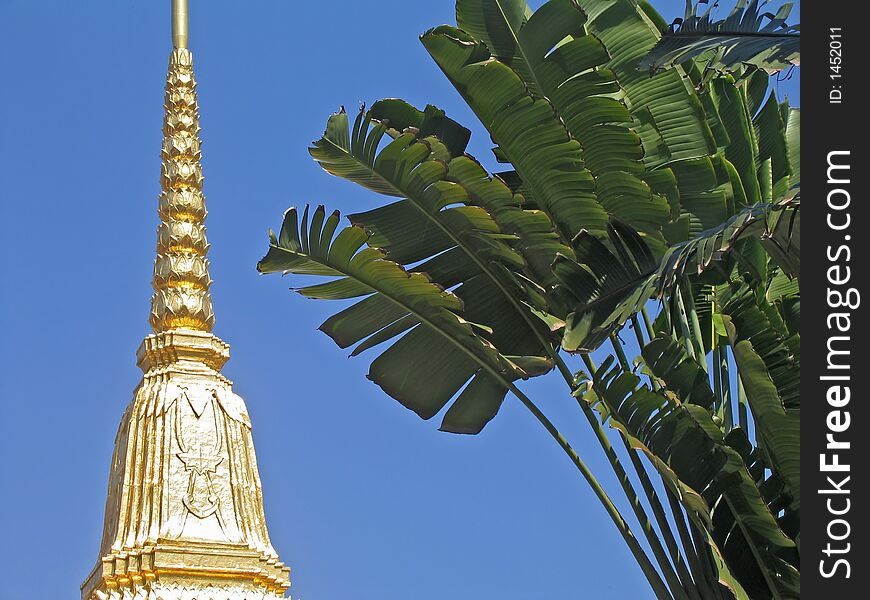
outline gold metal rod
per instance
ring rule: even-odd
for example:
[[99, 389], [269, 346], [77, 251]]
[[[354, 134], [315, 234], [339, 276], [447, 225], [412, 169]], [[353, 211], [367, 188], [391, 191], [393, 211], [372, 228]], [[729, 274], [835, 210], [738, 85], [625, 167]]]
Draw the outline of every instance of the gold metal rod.
[[187, 0], [172, 0], [172, 34], [173, 46], [176, 48], [187, 48], [188, 40], [188, 4]]
[[146, 336], [136, 356], [144, 375], [123, 418], [116, 441], [98, 563], [81, 587], [81, 600], [107, 600], [157, 598], [168, 600], [196, 598], [283, 600], [289, 585], [289, 568], [280, 561], [269, 538], [263, 508], [262, 488], [251, 437], [251, 422], [243, 399], [233, 392], [231, 382], [219, 373], [229, 357], [229, 346], [211, 333], [215, 320], [211, 296], [202, 173], [198, 99], [188, 35], [188, 0], [171, 0], [172, 43], [166, 79], [158, 211], [159, 218], [149, 320], [154, 334]]

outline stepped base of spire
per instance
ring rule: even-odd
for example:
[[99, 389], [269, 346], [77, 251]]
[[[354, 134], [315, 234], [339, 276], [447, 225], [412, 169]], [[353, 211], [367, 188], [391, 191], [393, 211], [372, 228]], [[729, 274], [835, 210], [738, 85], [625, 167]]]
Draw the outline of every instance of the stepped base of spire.
[[231, 546], [201, 545], [182, 545], [165, 542], [141, 551], [113, 553], [103, 557], [82, 587], [82, 600], [271, 600], [284, 599], [287, 586], [288, 569], [275, 558], [268, 558], [253, 550]]
[[191, 329], [176, 329], [146, 336], [136, 353], [138, 365], [146, 375], [152, 371], [163, 367], [182, 366], [189, 371], [201, 371], [207, 375], [217, 373], [229, 359], [229, 345], [213, 334]]
[[150, 584], [132, 589], [101, 591], [97, 591], [87, 600], [276, 600], [284, 596], [263, 591], [251, 586], [236, 584], [224, 584], [217, 582], [192, 587], [183, 583], [160, 583]]
[[188, 328], [147, 335], [136, 354], [144, 375], [120, 423], [111, 466], [104, 530], [99, 563], [82, 587], [82, 600], [210, 600], [245, 600], [282, 598], [289, 585], [289, 569], [281, 562], [271, 544], [266, 527], [261, 486], [251, 432], [251, 423], [244, 400], [232, 391], [232, 382], [218, 372], [229, 358], [229, 346], [212, 334]]

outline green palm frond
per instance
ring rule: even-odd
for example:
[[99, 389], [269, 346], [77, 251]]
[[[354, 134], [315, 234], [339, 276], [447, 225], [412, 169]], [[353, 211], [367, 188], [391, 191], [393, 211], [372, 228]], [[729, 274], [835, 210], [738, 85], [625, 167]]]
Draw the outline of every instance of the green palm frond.
[[441, 26], [422, 35], [423, 44], [444, 72], [454, 83], [477, 115], [490, 129], [493, 138], [508, 155], [512, 163], [528, 187], [533, 190], [535, 202], [555, 223], [564, 240], [569, 240], [583, 227], [601, 235], [606, 231], [607, 213], [595, 195], [595, 180], [582, 159], [580, 143], [570, 137], [548, 101], [530, 96], [523, 82], [511, 69], [491, 56], [485, 46], [461, 30], [447, 26]]
[[[644, 347], [644, 360], [662, 381], [690, 380], [694, 385], [655, 391], [641, 384], [638, 376], [613, 365], [612, 358], [603, 363], [585, 394], [585, 399], [601, 413], [602, 417], [629, 439], [632, 446], [644, 452], [680, 501], [697, 529], [710, 536], [713, 551], [731, 564], [741, 564], [741, 583], [731, 582], [731, 591], [738, 597], [749, 598], [764, 597], [773, 588], [778, 597], [794, 597], [799, 591], [799, 575], [793, 564], [795, 541], [785, 533], [767, 501], [741, 452], [731, 446], [746, 440], [738, 429], [725, 436], [706, 408], [685, 400], [681, 393], [697, 398], [697, 386], [706, 378], [699, 364], [692, 367], [680, 345], [672, 338], [657, 338]], [[754, 577], [747, 577], [745, 572], [747, 559], [753, 562]], [[697, 369], [695, 374], [673, 372], [678, 367], [686, 370]], [[684, 360], [674, 360], [673, 355], [682, 355]]]
[[[492, 341], [507, 355], [553, 356], [555, 344], [548, 324], [538, 316], [560, 311], [535, 280], [547, 282], [548, 267], [558, 252], [571, 250], [560, 243], [545, 213], [520, 209], [522, 202], [498, 179], [490, 178], [474, 160], [458, 151], [461, 145], [452, 150], [435, 135], [425, 135], [434, 119], [440, 131], [455, 140], [463, 138], [456, 125], [432, 106], [421, 112], [398, 100], [377, 102], [370, 112], [359, 111], [352, 128], [344, 111], [330, 117], [324, 136], [310, 148], [311, 155], [326, 171], [399, 200], [372, 210], [350, 215], [351, 222], [364, 228], [370, 235], [369, 244], [386, 252], [390, 260], [418, 271], [446, 289], [452, 289], [463, 300], [465, 317], [492, 329]], [[354, 320], [361, 308], [352, 307], [343, 312], [343, 319]], [[345, 345], [356, 343], [358, 338], [336, 340]]]
[[659, 261], [641, 236], [617, 222], [611, 222], [609, 246], [583, 231], [574, 240], [575, 258], [559, 255], [553, 268], [561, 287], [569, 294], [572, 303], [562, 341], [563, 349], [574, 352], [592, 352], [613, 332], [621, 327], [652, 298], [669, 299], [677, 285], [688, 275], [701, 275], [712, 267], [730, 259], [732, 250], [745, 240], [758, 240], [766, 247], [787, 277], [794, 277], [799, 272], [800, 258], [800, 199], [796, 198], [776, 204], [761, 203], [746, 208], [718, 226], [702, 232], [689, 241], [672, 246]]
[[700, 0], [694, 5], [687, 0], [685, 16], [675, 21], [652, 50], [639, 62], [640, 68], [655, 72], [696, 58], [710, 70], [727, 72], [736, 70], [748, 65], [770, 72], [775, 72], [799, 63], [800, 51], [800, 25], [788, 25], [786, 21], [793, 7], [792, 3], [783, 4], [776, 13], [762, 12], [762, 7], [767, 1], [751, 0], [739, 0], [733, 10], [725, 19], [713, 20], [713, 10], [718, 3], [714, 2], [705, 12], [699, 13], [701, 4], [708, 4], [708, 0]]
[[[597, 181], [596, 195], [607, 211], [647, 232], [656, 232], [669, 215], [665, 198], [653, 195], [651, 189], [638, 177], [644, 170], [644, 150], [639, 136], [631, 129], [632, 117], [626, 103], [617, 97], [621, 89], [609, 64], [610, 56], [599, 39], [585, 32], [586, 15], [574, 0], [550, 0], [531, 14], [524, 0], [460, 0], [457, 4], [457, 21], [460, 28], [483, 41], [494, 57], [511, 68], [526, 85], [532, 96], [548, 99], [571, 136], [582, 145], [581, 155]], [[509, 162], [510, 150], [499, 147], [500, 160]]]
[[554, 262], [553, 269], [562, 289], [571, 297], [572, 309], [568, 316], [561, 346], [568, 351], [588, 353], [594, 350], [615, 331], [648, 300], [652, 289], [651, 278], [659, 263], [645, 243], [635, 231], [616, 220], [609, 224], [607, 244], [585, 231], [581, 231], [573, 241], [577, 260], [561, 255]]
[[638, 61], [660, 40], [660, 33], [650, 7], [634, 0], [576, 0], [588, 16], [587, 31], [602, 41], [611, 57], [608, 66], [613, 70], [631, 105], [636, 129], [643, 140], [645, 151], [645, 164], [652, 169], [678, 161], [705, 156], [715, 152], [714, 136], [707, 122], [707, 117], [697, 96], [686, 90], [685, 75], [679, 67], [652, 76], [637, 69]]
[[330, 281], [297, 289], [305, 297], [323, 299], [363, 299], [329, 319], [320, 328], [342, 347], [358, 342], [356, 353], [400, 337], [372, 363], [368, 377], [387, 393], [425, 419], [433, 417], [459, 392], [459, 396], [443, 418], [442, 427], [450, 431], [465, 432], [479, 429], [495, 415], [513, 381], [548, 371], [553, 366], [547, 359], [534, 356], [505, 357], [483, 336], [489, 331], [462, 318], [463, 301], [459, 296], [431, 282], [424, 274], [407, 271], [386, 257], [384, 251], [365, 245], [369, 235], [359, 226], [347, 227], [336, 233], [340, 219], [338, 211], [327, 216], [322, 205], [314, 211], [309, 222], [307, 208], [300, 219], [296, 209], [288, 209], [279, 235], [270, 234], [269, 252], [257, 265], [261, 273], [284, 273], [329, 277]]

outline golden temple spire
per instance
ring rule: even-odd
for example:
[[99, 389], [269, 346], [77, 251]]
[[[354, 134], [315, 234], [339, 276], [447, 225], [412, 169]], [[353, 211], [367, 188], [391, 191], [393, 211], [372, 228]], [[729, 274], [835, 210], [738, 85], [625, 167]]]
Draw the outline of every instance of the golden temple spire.
[[199, 138], [199, 113], [191, 51], [187, 49], [188, 12], [186, 0], [172, 0], [172, 31], [174, 48], [170, 56], [166, 86], [162, 152], [161, 192], [158, 211], [162, 222], [158, 228], [157, 257], [154, 268], [152, 305], [150, 322], [155, 332], [184, 328], [210, 332], [215, 322], [209, 288], [211, 283], [206, 256], [209, 247], [204, 222], [206, 216], [205, 199], [202, 191], [201, 142]]
[[150, 319], [154, 333], [145, 338], [137, 352], [137, 361], [144, 374], [121, 420], [111, 464], [99, 561], [81, 587], [82, 600], [279, 600], [289, 587], [289, 568], [282, 563], [271, 544], [266, 525], [261, 484], [246, 406], [220, 371], [229, 357], [229, 345], [211, 333], [213, 319], [204, 222], [206, 216], [199, 135], [199, 116], [191, 52], [187, 47], [187, 0], [172, 0], [173, 49], [170, 55], [165, 97], [158, 235]]

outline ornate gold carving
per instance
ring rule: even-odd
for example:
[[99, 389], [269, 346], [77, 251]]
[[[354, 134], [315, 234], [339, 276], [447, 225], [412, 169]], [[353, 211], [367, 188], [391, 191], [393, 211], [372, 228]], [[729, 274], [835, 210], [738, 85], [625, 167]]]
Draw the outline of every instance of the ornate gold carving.
[[167, 221], [171, 219], [195, 222], [203, 222], [207, 214], [204, 197], [200, 191], [186, 189], [184, 190], [171, 190], [163, 192], [159, 197], [159, 214], [162, 220]]
[[209, 248], [204, 225], [206, 213], [204, 198], [202, 194], [201, 142], [199, 138], [199, 114], [191, 52], [185, 48], [175, 48], [170, 57], [165, 97], [164, 137], [162, 147], [161, 188], [158, 211], [162, 222], [158, 228], [157, 259], [155, 264], [153, 286], [155, 291], [149, 320], [155, 332], [184, 328], [210, 332], [215, 322], [209, 290], [211, 282], [205, 257]]
[[197, 331], [177, 330], [147, 336], [143, 341], [137, 352], [137, 363], [142, 370], [147, 373], [159, 368], [168, 367], [176, 363], [181, 363], [190, 368], [202, 368], [206, 374], [210, 370], [219, 371], [229, 358], [229, 345], [213, 335], [201, 333]]
[[[251, 433], [251, 422], [243, 399], [233, 392], [231, 382], [218, 372], [229, 357], [228, 346], [211, 333], [181, 328], [146, 336], [137, 354], [144, 375], [124, 415], [116, 439], [109, 482], [100, 564], [82, 588], [83, 600], [91, 600], [120, 589], [133, 598], [149, 581], [164, 582], [170, 577], [193, 589], [217, 578], [251, 586], [266, 598], [281, 598], [289, 585], [289, 569], [281, 563], [271, 544], [265, 522], [262, 491]], [[231, 599], [260, 598], [250, 595], [225, 597]], [[181, 598], [167, 592], [161, 600]]]
[[165, 108], [158, 234], [150, 321], [155, 333], [146, 337], [137, 352], [137, 363], [145, 374], [121, 420], [112, 458], [99, 563], [82, 586], [82, 600], [275, 600], [283, 597], [289, 585], [289, 569], [281, 562], [271, 544], [265, 522], [262, 491], [251, 432], [251, 422], [243, 399], [233, 392], [232, 383], [219, 372], [229, 358], [229, 346], [210, 332], [214, 323], [204, 220], [207, 213], [203, 194], [197, 99], [190, 51], [186, 49], [186, 1], [174, 0], [173, 14], [184, 21], [183, 27], [174, 21], [175, 49], [170, 56]]
[[97, 590], [88, 600], [224, 600], [233, 599], [256, 600], [271, 600], [284, 597], [279, 592], [271, 591], [258, 585], [239, 583], [223, 583], [218, 580], [194, 586], [181, 583], [146, 583], [131, 594], [123, 589], [112, 589], [105, 592]]
[[210, 297], [207, 291], [182, 287], [171, 287], [166, 289], [156, 291], [152, 300], [152, 307], [151, 322], [166, 330], [179, 329], [210, 330], [214, 322], [214, 316]]
[[154, 286], [159, 289], [171, 287], [193, 288], [207, 290], [210, 284], [210, 279], [208, 269], [208, 260], [201, 256], [194, 254], [171, 253], [159, 256], [155, 262], [154, 273]]
[[182, 395], [192, 409], [197, 420], [202, 420], [207, 408], [210, 408], [214, 427], [212, 436], [207, 433], [204, 437], [192, 440], [186, 439], [185, 428], [178, 425], [182, 422], [182, 401], [177, 401], [174, 428], [174, 433], [180, 452], [175, 455], [183, 463], [185, 471], [189, 474], [187, 492], [182, 500], [186, 509], [199, 519], [206, 519], [215, 513], [222, 532], [226, 535], [226, 527], [219, 511], [221, 498], [213, 477], [218, 471], [218, 467], [224, 460], [223, 454], [224, 438], [216, 404], [216, 394], [213, 389], [209, 399], [197, 398], [197, 394], [188, 394], [186, 389], [182, 388]]

